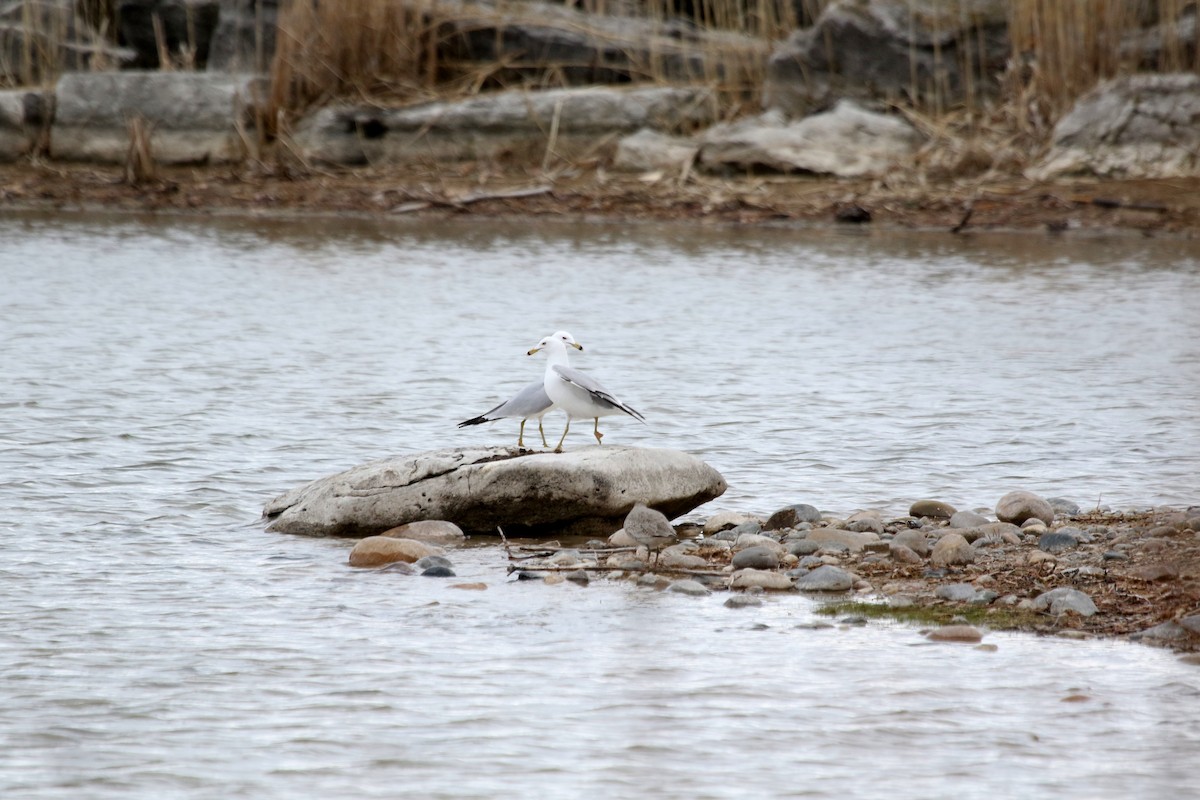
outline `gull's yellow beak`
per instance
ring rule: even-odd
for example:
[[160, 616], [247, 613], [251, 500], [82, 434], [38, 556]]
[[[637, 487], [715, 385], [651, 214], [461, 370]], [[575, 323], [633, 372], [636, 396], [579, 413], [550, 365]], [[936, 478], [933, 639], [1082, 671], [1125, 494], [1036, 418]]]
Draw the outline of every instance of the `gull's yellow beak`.
[[583, 346], [577, 342], [573, 342], [569, 344], [580, 351], [583, 351]]
[[530, 349], [527, 353], [528, 356], [531, 356], [535, 354], [540, 351], [541, 348], [537, 347]]

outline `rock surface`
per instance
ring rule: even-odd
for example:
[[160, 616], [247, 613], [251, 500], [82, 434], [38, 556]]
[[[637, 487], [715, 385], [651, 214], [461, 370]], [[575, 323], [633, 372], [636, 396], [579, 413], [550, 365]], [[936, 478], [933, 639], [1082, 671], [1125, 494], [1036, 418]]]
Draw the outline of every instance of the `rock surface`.
[[797, 579], [794, 588], [803, 591], [841, 592], [853, 589], [854, 577], [849, 572], [836, 566], [824, 565]]
[[465, 538], [464, 531], [453, 523], [442, 520], [421, 520], [402, 525], [386, 531], [380, 535], [396, 538], [404, 538], [437, 545], [457, 544], [462, 542]]
[[975, 552], [972, 546], [960, 533], [949, 533], [940, 538], [934, 546], [930, 558], [933, 564], [940, 566], [968, 564], [974, 562]]
[[698, 162], [708, 170], [727, 168], [737, 169], [764, 168], [782, 172], [806, 172], [844, 177], [880, 175], [912, 157], [922, 142], [922, 135], [907, 122], [899, 117], [868, 111], [848, 101], [841, 101], [833, 110], [790, 122], [777, 112], [716, 125], [704, 132]]
[[1018, 490], [1005, 494], [997, 503], [995, 512], [999, 521], [1020, 525], [1030, 519], [1039, 519], [1047, 525], [1052, 524], [1054, 517], [1054, 510], [1048, 501], [1031, 492]]
[[813, 26], [798, 31], [775, 50], [768, 63], [764, 89], [764, 106], [780, 109], [793, 116], [801, 116], [845, 96], [865, 100], [893, 100], [902, 96], [924, 101], [936, 96], [942, 103], [959, 104], [975, 93], [976, 99], [995, 92], [999, 84], [977, 79], [980, 74], [1000, 74], [1011, 53], [1007, 31], [1009, 4], [1001, 0], [838, 0], [827, 5]]
[[550, 144], [559, 155], [568, 156], [594, 150], [605, 137], [647, 129], [667, 132], [712, 121], [715, 109], [710, 91], [695, 87], [649, 87], [615, 88], [601, 86], [537, 91], [509, 90], [455, 101], [433, 102], [404, 107], [329, 106], [299, 121], [293, 138], [306, 157], [321, 162], [343, 164], [385, 163], [421, 159], [448, 160], [490, 158], [502, 153], [541, 160]]
[[253, 107], [265, 90], [259, 78], [251, 76], [179, 72], [129, 72], [66, 73], [56, 87], [56, 110], [50, 138], [50, 153], [54, 159], [124, 163], [131, 145], [130, 120], [139, 119], [144, 122], [154, 160], [163, 164], [214, 163], [240, 160], [244, 155], [244, 144], [238, 129], [252, 126]]
[[1072, 110], [1059, 121], [1054, 130], [1053, 147], [1041, 165], [1032, 171], [1037, 179], [1046, 179], [1066, 175], [1086, 174], [1114, 178], [1165, 178], [1200, 175], [1200, 125], [1200, 74], [1143, 74], [1120, 77], [1103, 83], [1080, 98]]
[[822, 519], [820, 511], [812, 505], [801, 503], [787, 506], [774, 512], [767, 520], [762, 529], [768, 532], [785, 528], [793, 528], [802, 523], [816, 523]]
[[485, 447], [434, 451], [372, 462], [313, 482], [281, 495], [266, 505], [263, 515], [272, 519], [270, 530], [308, 535], [365, 536], [418, 520], [437, 519], [452, 521], [465, 531], [495, 534], [498, 525], [510, 536], [609, 534], [618, 529], [634, 502], [641, 501], [673, 518], [723, 494], [727, 485], [719, 473], [698, 458], [678, 451], [610, 446], [593, 446], [563, 453], [518, 454], [515, 448]]
[[427, 556], [441, 555], [443, 551], [438, 547], [413, 540], [381, 536], [370, 536], [359, 541], [350, 552], [349, 565], [355, 567], [373, 567], [395, 562], [414, 563]]

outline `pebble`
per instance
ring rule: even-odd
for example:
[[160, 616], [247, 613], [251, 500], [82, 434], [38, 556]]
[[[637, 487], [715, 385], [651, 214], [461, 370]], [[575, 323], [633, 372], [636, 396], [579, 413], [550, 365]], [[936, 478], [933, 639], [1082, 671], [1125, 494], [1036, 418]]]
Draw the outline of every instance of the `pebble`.
[[981, 642], [983, 635], [977, 628], [969, 625], [947, 625], [929, 631], [925, 636], [932, 641], [976, 643]]
[[816, 542], [823, 546], [836, 545], [842, 546], [853, 552], [861, 552], [866, 544], [880, 541], [879, 534], [871, 532], [858, 532], [833, 528], [821, 528], [811, 531], [808, 536], [807, 540]]
[[487, 584], [482, 582], [474, 582], [472, 583], [465, 583], [453, 584], [450, 588], [465, 590], [482, 591], [488, 588]]
[[904, 530], [896, 534], [891, 541], [893, 545], [903, 545], [922, 557], [927, 557], [931, 551], [931, 546], [924, 533], [918, 530]]
[[792, 580], [785, 575], [776, 572], [754, 569], [742, 569], [737, 571], [732, 575], [729, 585], [731, 589], [747, 589], [751, 587], [759, 587], [772, 590], [790, 590], [793, 586]]
[[1048, 501], [1033, 493], [1026, 491], [1014, 491], [1006, 494], [997, 502], [995, 509], [996, 518], [1003, 522], [1009, 522], [1019, 525], [1031, 518], [1037, 518], [1048, 525], [1053, 522], [1054, 510]]
[[795, 588], [804, 591], [848, 591], [854, 586], [854, 578], [850, 573], [839, 567], [828, 565], [824, 565], [813, 570], [796, 581]]
[[1067, 587], [1060, 587], [1038, 595], [1033, 601], [1033, 609], [1037, 611], [1048, 611], [1055, 616], [1067, 613], [1076, 613], [1086, 617], [1094, 615], [1098, 610], [1094, 603], [1088, 595], [1078, 590]]
[[576, 570], [565, 574], [565, 579], [582, 586], [590, 585], [590, 576], [586, 570]]
[[812, 523], [819, 522], [822, 518], [820, 511], [810, 504], [794, 504], [783, 508], [773, 513], [762, 528], [767, 531], [785, 528], [795, 528], [799, 523], [808, 522]]
[[891, 558], [899, 563], [912, 564], [919, 564], [922, 560], [920, 556], [910, 548], [902, 544], [897, 544], [893, 541], [890, 545], [890, 551]]
[[975, 556], [975, 550], [960, 533], [949, 533], [938, 540], [931, 553], [931, 562], [937, 566], [955, 565], [973, 563]]
[[636, 582], [638, 586], [661, 590], [666, 588], [670, 585], [671, 581], [666, 578], [653, 573], [647, 573], [639, 576]]
[[707, 595], [711, 592], [704, 585], [695, 580], [689, 579], [681, 579], [673, 582], [667, 587], [667, 591], [679, 593], [692, 596], [702, 596]]
[[927, 517], [933, 519], [949, 519], [957, 512], [953, 506], [938, 500], [927, 499], [915, 501], [910, 507], [908, 514], [915, 518]]
[[844, 526], [846, 530], [854, 532], [882, 534], [885, 528], [880, 513], [876, 511], [859, 511], [847, 518]]
[[820, 544], [816, 542], [805, 539], [790, 542], [787, 546], [787, 550], [790, 555], [801, 556], [811, 555], [817, 552], [820, 548]]
[[1042, 533], [1038, 540], [1038, 548], [1046, 553], [1057, 554], [1076, 548], [1080, 542], [1072, 535], [1056, 531]]
[[452, 568], [452, 563], [447, 557], [436, 555], [429, 555], [419, 559], [414, 563], [414, 567], [422, 570], [437, 566]]
[[1057, 514], [1063, 516], [1076, 516], [1080, 514], [1080, 507], [1074, 502], [1060, 497], [1046, 498], [1046, 500]]
[[973, 585], [965, 583], [956, 583], [940, 586], [936, 589], [935, 594], [936, 597], [954, 602], [966, 602], [972, 600], [976, 597], [977, 590]]
[[980, 514], [970, 511], [963, 510], [956, 513], [949, 519], [949, 527], [955, 529], [963, 529], [976, 527], [989, 524], [992, 521]]
[[781, 554], [785, 552], [785, 548], [777, 541], [773, 537], [755, 533], [741, 533], [736, 539], [733, 546], [735, 550], [740, 550], [753, 547], [764, 547], [769, 548]]
[[763, 570], [771, 570], [779, 567], [779, 559], [773, 549], [765, 546], [753, 546], [742, 550], [734, 555], [731, 564], [736, 569], [751, 568]]
[[421, 575], [427, 577], [455, 577], [456, 573], [449, 567], [440, 565], [435, 565], [422, 570]]
[[729, 608], [740, 608], [762, 606], [764, 601], [758, 596], [747, 595], [742, 594], [728, 597], [725, 601], [723, 605]]
[[682, 552], [674, 547], [664, 550], [658, 557], [657, 564], [668, 568], [679, 569], [704, 569], [709, 566], [708, 561], [703, 557]]
[[554, 566], [574, 566], [579, 564], [583, 561], [578, 550], [570, 549], [565, 549], [556, 553], [547, 560], [547, 563]]
[[757, 521], [752, 520], [741, 523], [730, 530], [739, 536], [745, 534], [760, 534], [762, 530], [762, 525]]
[[564, 583], [565, 579], [561, 573], [552, 573], [545, 576], [544, 581], [545, 585], [558, 585]]
[[719, 511], [709, 518], [705, 523], [703, 527], [703, 532], [705, 536], [712, 536], [724, 530], [733, 528], [750, 520], [745, 514], [731, 511]]

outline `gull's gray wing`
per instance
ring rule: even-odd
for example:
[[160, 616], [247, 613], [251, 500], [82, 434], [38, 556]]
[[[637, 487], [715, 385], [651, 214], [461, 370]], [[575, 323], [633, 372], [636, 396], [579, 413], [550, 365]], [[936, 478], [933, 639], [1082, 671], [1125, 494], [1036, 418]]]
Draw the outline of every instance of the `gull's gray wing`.
[[458, 423], [458, 427], [480, 424], [506, 418], [527, 419], [539, 416], [549, 410], [554, 405], [544, 390], [544, 381], [537, 381], [526, 386], [511, 399], [477, 417]]
[[621, 402], [593, 378], [580, 370], [556, 364], [553, 368], [556, 373], [566, 381], [587, 392], [598, 403], [605, 407], [616, 408], [643, 422], [645, 421], [644, 416], [633, 408]]

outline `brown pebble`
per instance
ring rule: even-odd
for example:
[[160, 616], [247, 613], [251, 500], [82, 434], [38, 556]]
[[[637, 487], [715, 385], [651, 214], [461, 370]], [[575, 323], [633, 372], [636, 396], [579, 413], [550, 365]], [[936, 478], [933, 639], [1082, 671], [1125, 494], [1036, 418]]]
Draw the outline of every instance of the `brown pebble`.
[[1089, 696], [1081, 694], [1073, 694], [1065, 697], [1061, 698], [1061, 702], [1086, 702], [1092, 700]]
[[472, 583], [466, 583], [454, 584], [449, 588], [453, 588], [467, 590], [486, 590], [488, 587], [486, 583], [480, 582], [476, 582]]
[[964, 642], [976, 643], [981, 642], [983, 634], [977, 629], [969, 625], [948, 625], [930, 631], [926, 636], [932, 641]]

